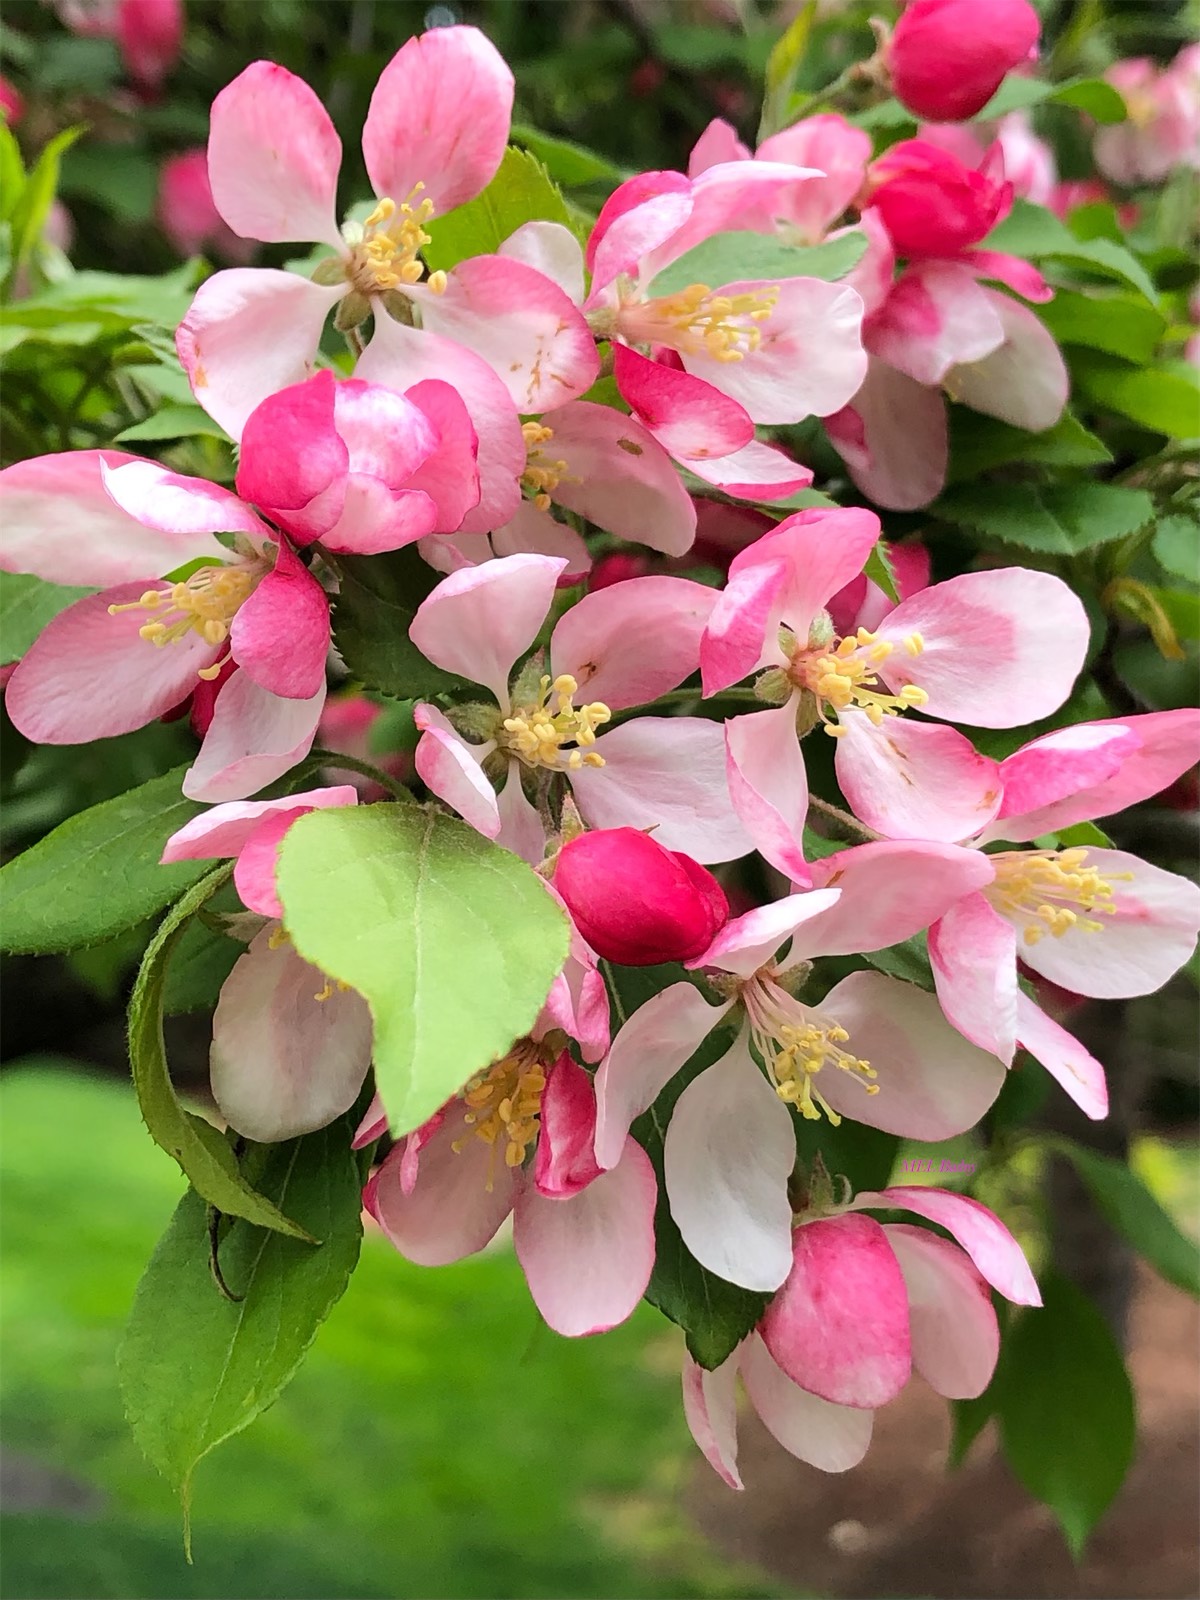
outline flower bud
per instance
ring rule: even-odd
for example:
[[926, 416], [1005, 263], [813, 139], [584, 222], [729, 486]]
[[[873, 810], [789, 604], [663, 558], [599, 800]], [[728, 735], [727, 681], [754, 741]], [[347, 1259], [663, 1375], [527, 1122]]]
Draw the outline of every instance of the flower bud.
[[119, 0], [116, 17], [116, 39], [127, 71], [137, 84], [148, 90], [157, 90], [177, 62], [181, 51], [185, 22], [182, 0]]
[[1040, 26], [1038, 16], [1027, 0], [912, 0], [899, 18], [886, 53], [895, 95], [915, 115], [933, 121], [962, 121], [971, 118], [985, 106], [1009, 71], [1035, 55]]
[[583, 937], [599, 956], [623, 965], [640, 966], [694, 958], [701, 955], [730, 916], [725, 894], [711, 874], [688, 856], [665, 849], [646, 834], [628, 827], [588, 832], [567, 843], [558, 856], [553, 882]]
[[898, 255], [912, 257], [945, 257], [957, 255], [982, 240], [1012, 207], [1012, 184], [997, 181], [989, 174], [987, 158], [982, 169], [972, 169], [945, 150], [924, 139], [914, 139], [895, 144], [871, 166], [867, 202], [884, 223]]

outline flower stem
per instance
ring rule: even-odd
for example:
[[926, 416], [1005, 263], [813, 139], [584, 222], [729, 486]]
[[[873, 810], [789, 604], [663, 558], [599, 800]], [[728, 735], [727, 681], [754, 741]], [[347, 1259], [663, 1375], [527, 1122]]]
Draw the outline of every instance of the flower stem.
[[822, 799], [818, 795], [810, 794], [809, 799], [810, 809], [817, 811], [841, 833], [852, 841], [859, 842], [877, 841], [883, 836], [866, 826], [848, 812]]
[[405, 785], [382, 770], [370, 763], [343, 753], [321, 749], [312, 749], [308, 760], [311, 764], [354, 772], [372, 780], [388, 791], [394, 799], [406, 803], [415, 803], [415, 797]]

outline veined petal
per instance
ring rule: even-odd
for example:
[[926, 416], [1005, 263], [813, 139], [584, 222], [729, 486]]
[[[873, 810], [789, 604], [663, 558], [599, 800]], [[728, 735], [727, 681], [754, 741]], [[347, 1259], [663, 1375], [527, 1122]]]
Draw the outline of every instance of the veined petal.
[[938, 998], [947, 1019], [963, 1036], [1009, 1065], [1015, 1053], [1018, 993], [1016, 962], [1017, 940], [1012, 926], [996, 912], [983, 894], [973, 893], [948, 909], [929, 931], [929, 952]]
[[774, 1361], [760, 1335], [753, 1332], [741, 1348], [740, 1368], [748, 1396], [762, 1422], [781, 1445], [800, 1460], [826, 1472], [843, 1472], [858, 1464], [865, 1456], [872, 1434], [874, 1411], [831, 1403], [795, 1384]]
[[1037, 1306], [1042, 1303], [1036, 1282], [1018, 1242], [996, 1215], [978, 1201], [954, 1192], [921, 1185], [895, 1185], [880, 1191], [859, 1193], [850, 1209], [904, 1209], [945, 1228], [968, 1255], [983, 1278], [1014, 1304]]
[[405, 1184], [404, 1144], [395, 1145], [366, 1187], [363, 1203], [401, 1255], [421, 1266], [446, 1265], [478, 1252], [488, 1244], [512, 1209], [518, 1178], [495, 1147], [476, 1137], [463, 1119], [461, 1103], [451, 1101], [448, 1114], [421, 1150], [415, 1183]]
[[986, 1282], [958, 1246], [912, 1224], [884, 1224], [884, 1231], [903, 1273], [908, 1298], [913, 1365], [938, 1393], [950, 1399], [969, 1399], [980, 1395], [991, 1381], [1000, 1348], [999, 1327]]
[[1080, 1109], [1092, 1120], [1101, 1120], [1108, 1115], [1109, 1101], [1104, 1068], [1073, 1035], [1052, 1019], [1021, 991], [1017, 993], [1017, 1033], [1020, 1044], [1051, 1074]]
[[690, 465], [695, 461], [727, 456], [748, 445], [754, 440], [754, 424], [744, 408], [711, 383], [663, 362], [655, 361], [621, 343], [612, 344], [613, 371], [620, 393], [646, 428], [673, 457]]
[[737, 1468], [737, 1430], [736, 1379], [740, 1360], [736, 1353], [711, 1372], [699, 1366], [685, 1350], [683, 1358], [682, 1385], [684, 1415], [693, 1439], [712, 1467], [729, 1487], [740, 1491], [744, 1487]]
[[325, 684], [309, 699], [282, 698], [260, 687], [243, 671], [238, 671], [220, 688], [211, 722], [200, 750], [182, 783], [183, 793], [190, 798], [214, 803], [245, 798], [277, 779], [303, 759], [311, 747], [325, 700]]
[[[1004, 788], [1003, 801], [994, 827], [999, 827], [1012, 816], [1020, 838], [1024, 836], [1024, 821], [1029, 814], [1055, 813], [1060, 803], [1099, 786], [1120, 772], [1128, 760], [1141, 749], [1141, 740], [1131, 725], [1086, 723], [1061, 728], [1023, 747], [1000, 763], [1000, 775]], [[1200, 712], [1190, 717], [1200, 735]], [[1049, 827], [1036, 828], [1029, 838], [1051, 831]]]
[[501, 830], [501, 818], [494, 789], [479, 765], [491, 747], [470, 746], [453, 728], [441, 711], [428, 703], [421, 703], [414, 709], [414, 720], [421, 733], [413, 759], [417, 772], [430, 791], [448, 804], [484, 837], [495, 839]]
[[284, 540], [277, 547], [275, 567], [262, 580], [233, 617], [229, 643], [234, 658], [246, 674], [263, 689], [285, 698], [308, 701], [324, 688], [326, 659], [330, 641], [329, 604], [324, 590]]
[[811, 863], [811, 872], [814, 888], [837, 888], [842, 892], [836, 905], [798, 930], [791, 956], [842, 955], [871, 952], [899, 943], [924, 930], [966, 896], [994, 880], [994, 869], [982, 852], [948, 844], [884, 840], [855, 846]]
[[905, 715], [884, 717], [880, 727], [874, 726], [864, 711], [850, 707], [837, 714], [842, 733], [836, 741], [835, 762], [838, 784], [856, 816], [875, 830], [892, 838], [937, 840], [949, 843], [972, 837], [991, 820], [999, 806], [1002, 790], [996, 762], [977, 753], [965, 736], [949, 726], [921, 723]]
[[677, 686], [697, 668], [701, 636], [716, 598], [716, 592], [705, 585], [661, 574], [632, 578], [590, 592], [569, 609], [556, 625], [551, 642], [551, 676], [567, 673], [577, 678], [579, 698], [601, 701], [616, 709], [647, 703]]
[[667, 452], [637, 420], [607, 406], [576, 400], [552, 414], [553, 440], [544, 448], [550, 457], [565, 460], [566, 470], [550, 492], [552, 500], [621, 538], [640, 543], [670, 555], [684, 555], [694, 542], [696, 523], [696, 508]]
[[795, 727], [796, 707], [794, 698], [781, 707], [734, 717], [725, 723], [728, 787], [736, 812], [753, 844], [765, 860], [798, 885], [808, 885], [810, 875], [803, 851], [803, 832], [809, 801], [806, 767]]

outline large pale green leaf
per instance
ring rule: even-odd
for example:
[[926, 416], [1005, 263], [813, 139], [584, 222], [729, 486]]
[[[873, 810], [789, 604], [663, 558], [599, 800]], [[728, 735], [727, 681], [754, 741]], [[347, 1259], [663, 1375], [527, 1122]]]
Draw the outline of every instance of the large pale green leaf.
[[1170, 1282], [1195, 1297], [1200, 1297], [1200, 1246], [1186, 1237], [1142, 1182], [1125, 1163], [1062, 1139], [1054, 1148], [1071, 1160], [1100, 1211], [1133, 1248]]
[[229, 435], [197, 404], [167, 404], [153, 414], [126, 428], [114, 436], [113, 443], [117, 444], [130, 442], [171, 440], [197, 436], [204, 436], [227, 440]]
[[309, 814], [292, 826], [281, 847], [278, 881], [287, 927], [301, 955], [366, 996], [374, 1018], [376, 1082], [397, 1135], [417, 1127], [461, 1087], [531, 1029], [567, 952], [567, 921], [530, 866], [483, 838], [464, 823], [435, 810], [386, 804]]
[[739, 281], [780, 280], [803, 277], [833, 281], [843, 277], [859, 262], [867, 246], [866, 234], [854, 229], [814, 247], [791, 246], [771, 235], [740, 231], [715, 234], [674, 261], [655, 277], [648, 291], [655, 297], [673, 295], [699, 282], [714, 288]]
[[1151, 360], [1166, 329], [1166, 320], [1157, 310], [1140, 299], [1113, 294], [1090, 294], [1064, 289], [1057, 292], [1053, 300], [1039, 308], [1039, 315], [1060, 344], [1080, 345], [1143, 363]]
[[1086, 481], [1038, 487], [1030, 484], [978, 485], [953, 489], [934, 503], [933, 511], [946, 522], [966, 524], [988, 538], [1053, 555], [1069, 556], [1137, 532], [1154, 518], [1154, 502], [1145, 491]]
[[1045, 103], [1058, 103], [1073, 107], [1086, 113], [1095, 121], [1102, 123], [1116, 123], [1126, 119], [1126, 105], [1120, 93], [1103, 79], [1078, 77], [1056, 83], [1019, 74], [1010, 74], [983, 109], [977, 114], [980, 120], [992, 120], [1013, 111], [1026, 109]]
[[409, 640], [408, 631], [418, 606], [433, 588], [438, 576], [411, 547], [379, 556], [338, 558], [339, 592], [334, 604], [333, 627], [335, 642], [348, 668], [365, 686], [400, 699], [427, 697], [458, 686], [458, 680], [429, 661]]
[[7, 663], [19, 660], [31, 646], [45, 625], [70, 604], [94, 592], [92, 588], [77, 588], [53, 584], [28, 574], [0, 572], [0, 661]]
[[179, 767], [122, 795], [71, 817], [0, 870], [0, 918], [3, 947], [13, 952], [48, 953], [98, 943], [151, 916], [208, 872], [208, 862], [185, 862], [162, 867], [158, 863], [167, 838], [204, 808], [182, 796], [179, 786], [186, 768]]
[[194, 1467], [219, 1444], [241, 1430], [272, 1404], [296, 1371], [326, 1316], [344, 1292], [357, 1260], [361, 1238], [359, 1174], [351, 1148], [352, 1126], [344, 1117], [323, 1130], [274, 1147], [251, 1147], [247, 1158], [264, 1193], [323, 1241], [317, 1248], [237, 1220], [218, 1246], [221, 1275], [237, 1302], [220, 1293], [210, 1268], [209, 1211], [202, 1197], [191, 1189], [180, 1203], [141, 1280], [117, 1359], [127, 1416], [142, 1450], [181, 1494], [187, 1517]]
[[432, 240], [422, 251], [430, 270], [447, 270], [468, 257], [495, 253], [503, 242], [523, 224], [532, 220], [552, 221], [569, 227], [571, 219], [561, 194], [539, 159], [525, 150], [509, 147], [494, 178], [479, 196], [440, 218], [435, 218], [426, 226]]
[[1126, 417], [1142, 426], [1174, 438], [1187, 439], [1200, 437], [1200, 379], [1194, 370], [1182, 363], [1168, 367], [1149, 367], [1134, 365], [1111, 356], [1089, 350], [1072, 361], [1073, 376], [1079, 389], [1092, 404]]

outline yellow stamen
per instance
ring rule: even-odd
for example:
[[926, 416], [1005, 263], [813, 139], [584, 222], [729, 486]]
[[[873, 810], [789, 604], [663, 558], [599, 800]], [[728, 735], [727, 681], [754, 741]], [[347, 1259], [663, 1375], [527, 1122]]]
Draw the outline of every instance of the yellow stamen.
[[850, 1036], [836, 1021], [792, 998], [764, 971], [742, 986], [741, 995], [750, 1023], [752, 1040], [772, 1079], [779, 1098], [794, 1106], [806, 1120], [818, 1120], [823, 1112], [833, 1126], [839, 1126], [841, 1118], [813, 1083], [825, 1066], [847, 1073], [872, 1097], [880, 1091], [872, 1063], [841, 1048]]
[[722, 363], [737, 362], [760, 347], [762, 336], [759, 324], [769, 319], [780, 295], [779, 285], [735, 295], [716, 294], [706, 285], [698, 282], [671, 296], [643, 301], [633, 300], [622, 305], [619, 320], [622, 333], [634, 342], [667, 344], [683, 354], [707, 355]]
[[[810, 690], [819, 703], [821, 719], [828, 734], [837, 738], [846, 730], [828, 715], [853, 707], [863, 710], [875, 727], [881, 726], [884, 717], [894, 715], [908, 708], [924, 706], [929, 696], [914, 684], [906, 684], [893, 694], [881, 688], [877, 669], [893, 652], [893, 645], [864, 627], [841, 639], [834, 648], [807, 648], [794, 653], [788, 675], [799, 687]], [[921, 634], [913, 633], [904, 642], [908, 654], [919, 655], [925, 647]]]
[[1101, 932], [1105, 924], [1097, 918], [1116, 914], [1113, 883], [1133, 880], [1132, 872], [1102, 874], [1097, 867], [1087, 865], [1087, 848], [1076, 847], [1060, 851], [1021, 851], [1001, 853], [990, 858], [996, 869], [996, 878], [985, 892], [993, 907], [1020, 929], [1024, 943], [1032, 947], [1048, 933], [1058, 939], [1073, 929], [1086, 933]]
[[548, 675], [541, 676], [539, 699], [532, 705], [514, 710], [514, 714], [503, 721], [500, 742], [527, 766], [561, 771], [604, 766], [604, 758], [594, 750], [577, 748], [591, 746], [596, 742], [596, 729], [609, 721], [612, 713], [607, 704], [596, 702], [576, 707], [572, 701], [579, 688], [574, 677], [564, 673], [552, 681]]
[[541, 446], [553, 439], [554, 430], [535, 421], [530, 421], [521, 425], [527, 451], [527, 464], [521, 479], [521, 486], [530, 493], [537, 509], [545, 511], [550, 507], [553, 493], [567, 476], [568, 466], [566, 460], [549, 461], [542, 455]]
[[[425, 184], [419, 182], [400, 205], [387, 196], [381, 199], [362, 225], [361, 237], [353, 244], [344, 274], [355, 290], [368, 296], [415, 285], [425, 276], [425, 267], [418, 254], [432, 239], [423, 226], [433, 216], [435, 207], [429, 198], [412, 203]], [[426, 280], [435, 294], [444, 293], [446, 285], [446, 273], [437, 271]]]
[[[547, 1079], [540, 1046], [525, 1038], [505, 1056], [470, 1081], [458, 1096], [466, 1107], [463, 1120], [469, 1131], [453, 1143], [453, 1151], [460, 1154], [472, 1135], [496, 1150], [503, 1146], [505, 1165], [512, 1169], [521, 1165], [538, 1137], [542, 1096]], [[493, 1189], [493, 1165], [489, 1164], [487, 1183], [488, 1193]]]
[[[245, 562], [225, 566], [212, 565], [200, 568], [185, 581], [172, 584], [160, 590], [146, 590], [137, 601], [108, 606], [109, 615], [138, 610], [161, 613], [155, 619], [144, 624], [139, 630], [140, 637], [160, 648], [182, 639], [193, 630], [212, 646], [221, 645], [229, 636], [232, 621], [240, 607], [253, 591], [266, 568]], [[202, 672], [202, 676], [215, 677], [219, 664]]]

